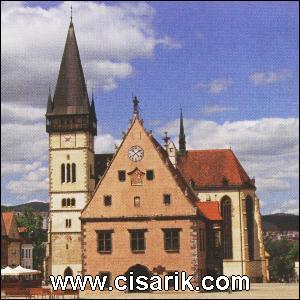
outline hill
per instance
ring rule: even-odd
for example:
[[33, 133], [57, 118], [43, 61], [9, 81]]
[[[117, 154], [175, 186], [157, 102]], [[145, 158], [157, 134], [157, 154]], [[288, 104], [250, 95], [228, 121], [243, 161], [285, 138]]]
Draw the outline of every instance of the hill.
[[262, 216], [263, 230], [265, 231], [272, 230], [285, 231], [290, 230], [299, 231], [299, 217], [298, 215], [279, 213], [281, 214], [277, 214], [267, 215]]
[[13, 206], [9, 206], [1, 205], [1, 211], [21, 211], [26, 207], [32, 207], [33, 210], [37, 212], [48, 212], [49, 208], [49, 204], [44, 202], [40, 202], [36, 201], [37, 202], [30, 202], [23, 204]]

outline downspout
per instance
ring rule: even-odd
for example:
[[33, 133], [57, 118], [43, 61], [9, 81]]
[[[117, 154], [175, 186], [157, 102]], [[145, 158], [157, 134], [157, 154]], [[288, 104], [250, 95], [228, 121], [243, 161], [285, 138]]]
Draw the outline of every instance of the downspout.
[[239, 203], [240, 219], [240, 232], [241, 248], [241, 261], [242, 273], [241, 275], [245, 274], [244, 273], [244, 269], [243, 265], [244, 267], [243, 258], [243, 244], [242, 229], [242, 222], [241, 218], [242, 216], [241, 205], [240, 190], [239, 188]]

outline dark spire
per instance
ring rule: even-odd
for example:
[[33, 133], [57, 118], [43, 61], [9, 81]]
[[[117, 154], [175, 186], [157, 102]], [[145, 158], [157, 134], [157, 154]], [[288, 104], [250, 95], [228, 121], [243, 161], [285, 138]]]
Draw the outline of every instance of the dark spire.
[[186, 143], [184, 130], [183, 119], [182, 109], [180, 109], [181, 113], [180, 111], [180, 125], [179, 142], [179, 150], [180, 154], [185, 154], [186, 152]]
[[139, 105], [138, 107], [139, 102], [136, 96], [135, 96], [133, 100], [134, 115], [137, 115], [138, 117], [139, 109]]
[[93, 121], [97, 121], [96, 113], [95, 109], [95, 105], [94, 100], [93, 89], [92, 92], [92, 99], [90, 107], [90, 114]]
[[53, 107], [52, 99], [51, 94], [51, 90], [49, 86], [49, 91], [47, 105], [47, 114], [52, 113]]
[[57, 83], [53, 100], [53, 114], [57, 115], [76, 114], [89, 114], [89, 103], [85, 80], [81, 62], [72, 19], [72, 11], [71, 13], [71, 18], [64, 50], [59, 72]]

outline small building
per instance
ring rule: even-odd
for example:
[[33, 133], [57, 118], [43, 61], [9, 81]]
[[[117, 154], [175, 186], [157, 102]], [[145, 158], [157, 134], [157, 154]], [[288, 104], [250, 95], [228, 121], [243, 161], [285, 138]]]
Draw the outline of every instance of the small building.
[[19, 233], [16, 218], [16, 216], [14, 212], [2, 212], [3, 221], [7, 237], [8, 246], [7, 247], [7, 265], [13, 267], [17, 266], [21, 264], [21, 243], [22, 243], [20, 234]]
[[1, 268], [4, 267], [6, 267], [8, 264], [8, 235], [7, 235], [4, 223], [4, 221], [2, 213], [1, 214]]
[[27, 233], [28, 231], [26, 227], [19, 227], [18, 230], [21, 236], [22, 243], [21, 248], [21, 266], [28, 269], [33, 269], [33, 244], [31, 240], [27, 237]]

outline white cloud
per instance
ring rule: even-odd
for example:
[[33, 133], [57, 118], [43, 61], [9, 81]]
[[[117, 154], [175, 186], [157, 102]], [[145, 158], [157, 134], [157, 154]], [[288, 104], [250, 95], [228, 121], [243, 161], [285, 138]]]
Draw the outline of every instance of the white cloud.
[[41, 167], [42, 163], [40, 161], [36, 161], [30, 164], [25, 164], [21, 162], [17, 163], [13, 162], [3, 162], [1, 166], [1, 176], [15, 175], [17, 174], [24, 173], [36, 170], [37, 168]]
[[[299, 118], [265, 118], [259, 120], [227, 122], [221, 124], [211, 121], [201, 121], [190, 119], [184, 120], [188, 148], [193, 149], [210, 149], [227, 148], [231, 147], [238, 157], [250, 176], [255, 176], [256, 180], [256, 184], [259, 192], [287, 191], [292, 189], [290, 181], [299, 178]], [[167, 130], [172, 137], [177, 141], [179, 123], [178, 119], [167, 124], [159, 130], [159, 134]]]
[[36, 193], [36, 192], [47, 191], [49, 186], [48, 173], [48, 168], [44, 167], [41, 167], [37, 169], [28, 173], [28, 174], [23, 175], [21, 179], [17, 180], [13, 180], [9, 181], [5, 187], [5, 188], [9, 193], [17, 195], [24, 197], [24, 195]]
[[292, 72], [288, 69], [283, 69], [276, 71], [256, 72], [249, 76], [249, 79], [255, 86], [272, 84], [279, 82], [284, 81], [292, 77]]
[[299, 215], [299, 199], [292, 199], [290, 200], [281, 202], [278, 208], [272, 210], [271, 212], [272, 214], [281, 213], [286, 213]]
[[232, 111], [236, 111], [237, 109], [233, 107], [226, 106], [220, 105], [211, 105], [209, 106], [205, 106], [201, 111], [202, 113], [207, 114], [211, 114], [223, 112]]
[[103, 134], [101, 135], [96, 137], [95, 140], [95, 153], [114, 153], [115, 151], [115, 146], [120, 144], [121, 141], [114, 138], [112, 135], [108, 134]]
[[202, 81], [198, 82], [196, 85], [197, 88], [207, 90], [209, 93], [214, 94], [219, 94], [228, 89], [233, 84], [233, 80], [229, 78], [230, 79], [224, 78], [220, 78], [222, 79], [216, 79], [210, 82], [206, 83], [205, 83]]
[[[26, 6], [25, 2], [1, 2], [3, 9], [1, 13], [1, 46], [2, 102], [28, 103], [35, 107], [45, 107], [46, 103], [49, 84], [54, 88], [68, 28], [70, 9], [70, 2], [62, 2], [48, 9]], [[89, 89], [96, 88], [107, 90], [115, 89], [118, 85], [118, 80], [123, 80], [129, 77], [133, 71], [132, 61], [137, 58], [144, 58], [153, 57], [156, 46], [161, 46], [171, 49], [180, 47], [181, 45], [168, 36], [158, 36], [153, 28], [154, 9], [148, 4], [144, 2], [123, 2], [111, 5], [101, 2], [73, 1], [73, 18], [84, 71]]]

